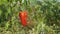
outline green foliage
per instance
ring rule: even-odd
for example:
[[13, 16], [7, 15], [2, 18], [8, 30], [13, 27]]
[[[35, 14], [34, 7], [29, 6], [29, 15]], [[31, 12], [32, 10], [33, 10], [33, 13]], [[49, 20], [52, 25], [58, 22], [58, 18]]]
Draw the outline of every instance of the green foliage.
[[[59, 34], [57, 33], [60, 33], [59, 31], [54, 31], [56, 30], [60, 30], [59, 27], [60, 29], [60, 2], [59, 2], [56, 0], [51, 0], [53, 1], [48, 0], [44, 0], [40, 1], [36, 0], [0, 0], [0, 28], [1, 32], [0, 30], [1, 33], [6, 32], [14, 33], [15, 34], [16, 31], [16, 34], [24, 34], [27, 32], [30, 32], [26, 34], [31, 34], [35, 33], [36, 34], [42, 34], [40, 33], [48, 34], [47, 32], [49, 32], [49, 34], [51, 33], [52, 32], [54, 34], [55, 33]], [[26, 27], [26, 31], [25, 28], [23, 28], [19, 19], [19, 13], [21, 10], [23, 10], [21, 11], [27, 10], [28, 14], [28, 20], [29, 22], [31, 18], [35, 24], [36, 23], [38, 24], [34, 26], [35, 27], [31, 29], [33, 30], [31, 30], [27, 28]], [[34, 24], [33, 23], [33, 25], [34, 25]], [[25, 33], [23, 33], [23, 32], [24, 32]], [[32, 33], [32, 32], [33, 32], [33, 33]]]

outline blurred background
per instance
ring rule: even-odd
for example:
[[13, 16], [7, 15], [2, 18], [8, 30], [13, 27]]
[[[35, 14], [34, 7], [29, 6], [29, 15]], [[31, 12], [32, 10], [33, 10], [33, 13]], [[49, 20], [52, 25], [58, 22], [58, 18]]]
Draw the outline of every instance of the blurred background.
[[[0, 34], [60, 34], [60, 0], [0, 0]], [[25, 27], [23, 27], [19, 18], [19, 13], [22, 9], [22, 11], [26, 10], [28, 13], [28, 23], [29, 21], [32, 25], [29, 25], [32, 26], [33, 25], [35, 27], [30, 28], [32, 29]], [[35, 25], [35, 24], [36, 24], [37, 25]]]

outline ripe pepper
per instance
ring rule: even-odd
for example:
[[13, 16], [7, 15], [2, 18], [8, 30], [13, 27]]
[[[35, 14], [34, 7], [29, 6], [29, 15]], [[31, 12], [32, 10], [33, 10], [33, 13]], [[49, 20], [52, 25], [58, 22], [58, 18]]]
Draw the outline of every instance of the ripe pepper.
[[25, 27], [27, 24], [27, 12], [25, 11], [21, 12], [23, 11], [20, 11], [19, 16], [20, 19], [23, 26]]

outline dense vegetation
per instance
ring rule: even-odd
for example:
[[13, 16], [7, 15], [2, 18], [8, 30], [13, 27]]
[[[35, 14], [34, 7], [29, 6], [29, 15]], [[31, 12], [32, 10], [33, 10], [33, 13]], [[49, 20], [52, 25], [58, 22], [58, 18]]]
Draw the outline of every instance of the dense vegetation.
[[[57, 0], [42, 0], [42, 1], [39, 1], [39, 0], [0, 0], [0, 34], [60, 34], [60, 2], [57, 1]], [[34, 25], [34, 27], [32, 27], [32, 29], [29, 29], [29, 28], [25, 28], [22, 25], [19, 19], [19, 12], [22, 10], [23, 11], [26, 10], [28, 12], [28, 23], [29, 21], [32, 21], [33, 26]], [[33, 24], [34, 22], [35, 24]], [[37, 24], [36, 24], [37, 23]], [[36, 25], [35, 24], [36, 24]]]

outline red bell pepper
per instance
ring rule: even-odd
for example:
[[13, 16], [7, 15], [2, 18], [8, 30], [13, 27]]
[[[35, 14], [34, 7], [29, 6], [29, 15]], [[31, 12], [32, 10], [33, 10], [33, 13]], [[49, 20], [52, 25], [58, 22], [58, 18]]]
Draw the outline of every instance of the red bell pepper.
[[25, 27], [27, 24], [27, 12], [25, 11], [21, 12], [20, 10], [19, 17], [23, 26]]

